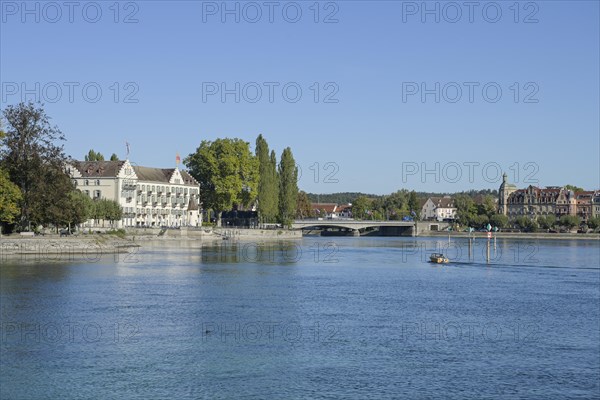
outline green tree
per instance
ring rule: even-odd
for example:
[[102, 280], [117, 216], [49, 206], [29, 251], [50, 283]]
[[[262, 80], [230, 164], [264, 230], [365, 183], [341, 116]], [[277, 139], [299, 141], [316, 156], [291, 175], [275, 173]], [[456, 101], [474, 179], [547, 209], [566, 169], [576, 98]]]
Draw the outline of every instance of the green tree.
[[566, 186], [565, 184], [565, 189], [570, 190], [572, 190], [574, 192], [579, 192], [584, 191], [584, 189], [580, 187], [573, 185], [567, 184]]
[[588, 226], [592, 229], [596, 230], [596, 229], [600, 228], [600, 216], [593, 216], [595, 217], [591, 217], [588, 221]]
[[406, 189], [402, 189], [380, 199], [376, 199], [373, 204], [374, 210], [379, 212], [381, 219], [386, 219], [386, 217], [392, 219], [401, 219], [405, 216], [410, 215], [410, 207], [409, 203], [410, 199], [410, 194]]
[[269, 150], [269, 146], [261, 134], [256, 140], [256, 147], [255, 151], [259, 166], [259, 172], [258, 193], [257, 197], [258, 201], [258, 208], [259, 216], [262, 222], [275, 222], [278, 214], [278, 185], [276, 168], [270, 155]]
[[542, 229], [549, 229], [553, 228], [556, 223], [556, 218], [555, 216], [550, 214], [551, 215], [543, 216], [538, 216], [537, 221], [539, 225]]
[[123, 216], [123, 212], [122, 208], [119, 204], [119, 203], [113, 200], [105, 200], [108, 202], [106, 207], [107, 211], [106, 219], [112, 224], [113, 226], [115, 221], [117, 221], [121, 220]]
[[418, 197], [415, 191], [411, 191], [409, 195], [408, 204], [408, 209], [415, 214], [411, 215], [413, 217], [417, 220], [420, 219], [420, 214], [421, 210], [419, 205], [420, 205]]
[[70, 178], [63, 169], [53, 168], [49, 168], [41, 172], [40, 181], [36, 186], [36, 190], [30, 195], [31, 203], [30, 214], [31, 222], [37, 225], [46, 225], [53, 224], [57, 231], [61, 227], [69, 226], [73, 205], [71, 202], [70, 194], [75, 188]]
[[110, 158], [110, 161], [119, 161], [119, 160], [118, 156], [114, 153], [113, 153]]
[[[4, 119], [8, 122], [4, 137], [0, 141], [0, 164], [8, 173], [11, 181], [19, 187], [22, 197], [20, 215], [20, 223], [21, 229], [25, 229], [32, 221], [34, 208], [38, 210], [37, 220], [41, 219], [41, 205], [34, 202], [41, 199], [47, 204], [55, 205], [60, 203], [61, 197], [65, 197], [70, 190], [60, 193], [64, 187], [61, 183], [66, 175], [64, 168], [67, 159], [64, 153], [63, 145], [58, 143], [65, 140], [63, 135], [57, 127], [50, 125], [50, 119], [41, 107], [36, 107], [32, 102], [7, 106], [3, 112]], [[49, 189], [49, 193], [41, 193], [44, 188]], [[58, 179], [57, 182], [48, 181], [48, 179]]]
[[92, 215], [92, 216], [96, 223], [97, 225], [102, 219], [102, 221], [106, 220], [106, 218], [108, 214], [108, 205], [105, 199], [96, 198], [93, 200]]
[[312, 208], [312, 204], [306, 192], [302, 191], [298, 191], [297, 207], [296, 218], [299, 219], [310, 218], [314, 216], [314, 212]]
[[484, 228], [489, 222], [489, 218], [487, 215], [483, 214], [476, 214], [471, 217], [471, 225], [476, 228]]
[[464, 194], [460, 194], [455, 196], [454, 202], [457, 209], [457, 218], [460, 225], [465, 226], [471, 226], [480, 221], [475, 221], [475, 216], [478, 215], [476, 206], [473, 200], [470, 196]]
[[14, 223], [20, 212], [19, 203], [21, 201], [22, 197], [19, 187], [10, 181], [7, 171], [0, 169], [0, 224], [4, 223], [9, 224]]
[[483, 200], [481, 204], [477, 206], [477, 213], [480, 215], [484, 215], [490, 218], [495, 215], [496, 215], [497, 211], [497, 207], [493, 197], [489, 195], [486, 195]]
[[505, 228], [508, 224], [508, 218], [506, 215], [500, 214], [496, 214], [490, 217], [490, 224], [493, 226], [500, 228]]
[[[280, 183], [280, 179], [278, 170], [277, 159], [275, 151], [271, 149], [270, 160], [270, 167], [271, 171], [270, 174], [273, 178], [274, 183], [273, 189], [276, 195], [275, 196], [275, 206], [277, 217], [279, 213], [279, 199]], [[274, 222], [277, 218], [272, 221]]]
[[370, 199], [365, 196], [358, 196], [352, 204], [352, 214], [354, 219], [361, 220], [367, 219], [369, 210], [371, 210], [372, 202]]
[[384, 220], [384, 216], [382, 212], [379, 210], [373, 210], [369, 218], [370, 219], [377, 221], [382, 221]]
[[298, 188], [297, 184], [298, 178], [298, 170], [291, 150], [288, 146], [283, 152], [281, 158], [278, 171], [279, 179], [279, 219], [282, 225], [289, 227], [293, 221], [296, 213], [298, 192]]
[[93, 203], [92, 214], [93, 217], [98, 223], [101, 219], [104, 223], [104, 221], [109, 221], [112, 226], [115, 221], [122, 219], [123, 212], [121, 207], [117, 201], [106, 199], [94, 199]]
[[563, 226], [569, 230], [579, 226], [581, 221], [579, 217], [578, 216], [570, 215], [564, 215], [560, 218], [559, 222], [561, 226]]
[[69, 226], [75, 225], [79, 225], [92, 218], [94, 210], [94, 201], [86, 194], [77, 189], [75, 189], [69, 193], [69, 213], [67, 214], [67, 218]]
[[258, 161], [251, 151], [248, 143], [240, 139], [232, 139], [226, 138], [213, 141], [202, 141], [196, 151], [185, 158], [184, 163], [189, 169], [192, 176], [199, 182], [202, 189], [200, 192], [201, 200], [205, 207], [214, 210], [217, 215], [217, 226], [221, 226], [221, 216], [223, 211], [231, 210], [234, 205], [247, 205], [256, 198], [259, 174]]
[[534, 220], [526, 216], [520, 216], [515, 219], [515, 221], [516, 225], [522, 230], [529, 232], [535, 232], [539, 228], [539, 224]]
[[103, 161], [105, 160], [103, 155], [101, 153], [97, 152], [96, 152], [92, 149], [91, 148], [86, 156], [85, 154], [85, 161]]

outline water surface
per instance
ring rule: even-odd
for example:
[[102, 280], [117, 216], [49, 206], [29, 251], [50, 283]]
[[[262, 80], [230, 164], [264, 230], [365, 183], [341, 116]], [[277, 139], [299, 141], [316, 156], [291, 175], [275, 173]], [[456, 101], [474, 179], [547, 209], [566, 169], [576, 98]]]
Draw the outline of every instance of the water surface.
[[[194, 243], [147, 247], [136, 254], [103, 256], [93, 261], [79, 257], [59, 259], [2, 258], [0, 269], [0, 304], [1, 320], [0, 395], [1, 399], [90, 398], [114, 399], [197, 398], [544, 398], [600, 398], [600, 247], [597, 241], [498, 241], [486, 261], [486, 241], [478, 238], [469, 255], [467, 243], [423, 238], [306, 238], [293, 244], [265, 243]], [[454, 262], [438, 267], [427, 262], [428, 254], [441, 248]]]

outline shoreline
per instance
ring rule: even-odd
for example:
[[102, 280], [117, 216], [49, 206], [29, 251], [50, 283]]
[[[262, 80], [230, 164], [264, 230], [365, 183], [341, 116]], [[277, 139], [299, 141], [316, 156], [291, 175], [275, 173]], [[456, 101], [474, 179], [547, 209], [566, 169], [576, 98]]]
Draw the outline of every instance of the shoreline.
[[[589, 241], [591, 240], [600, 241], [600, 234], [596, 233], [588, 233], [584, 234], [578, 233], [546, 233], [542, 232], [538, 233], [522, 233], [502, 232], [493, 233], [493, 237], [500, 239], [512, 239], [535, 240], [580, 240]], [[445, 238], [449, 237], [448, 232], [440, 232], [430, 231], [421, 233], [418, 237], [432, 237]], [[469, 233], [465, 232], [450, 232], [450, 238], [469, 238]], [[471, 238], [482, 239], [487, 239], [487, 234], [484, 232], [475, 232], [471, 234]]]
[[[200, 235], [174, 234], [160, 236], [147, 232], [135, 232], [138, 234], [128, 234], [122, 237], [108, 234], [100, 235], [79, 235], [64, 237], [53, 235], [31, 237], [15, 235], [3, 235], [0, 239], [0, 258], [12, 255], [56, 255], [61, 254], [74, 255], [97, 256], [105, 254], [125, 254], [146, 247], [170, 247], [176, 244], [241, 242], [270, 242], [294, 240], [305, 238], [300, 231], [240, 230], [228, 230], [230, 235], [226, 236], [222, 233], [204, 232]], [[499, 232], [493, 236], [499, 239], [520, 240], [555, 240], [600, 241], [600, 234], [552, 233], [519, 233]], [[469, 239], [469, 234], [465, 232], [454, 232], [449, 235], [445, 232], [427, 231], [417, 236], [409, 237], [413, 239], [423, 238], [456, 239]], [[470, 236], [481, 241], [487, 239], [487, 233], [478, 232]], [[404, 236], [397, 236], [401, 238], [408, 238]], [[360, 236], [355, 238], [360, 241]], [[228, 237], [227, 241], [222, 239]]]

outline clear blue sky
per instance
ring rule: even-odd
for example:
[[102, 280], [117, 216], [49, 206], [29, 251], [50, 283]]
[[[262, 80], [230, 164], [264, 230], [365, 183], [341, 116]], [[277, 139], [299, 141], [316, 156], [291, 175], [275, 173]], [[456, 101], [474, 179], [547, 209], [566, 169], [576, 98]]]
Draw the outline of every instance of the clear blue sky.
[[[1, 107], [39, 95], [47, 111], [67, 137], [66, 153], [80, 160], [91, 147], [107, 156], [114, 152], [124, 158], [126, 139], [131, 145], [131, 161], [141, 165], [170, 167], [179, 151], [182, 157], [195, 150], [201, 140], [237, 136], [252, 143], [261, 132], [279, 155], [285, 146], [291, 146], [302, 172], [300, 188], [312, 192], [360, 191], [383, 194], [403, 188], [428, 191], [452, 191], [498, 187], [497, 165], [522, 187], [528, 174], [542, 186], [571, 183], [591, 189], [600, 187], [599, 64], [599, 3], [595, 1], [555, 1], [521, 2], [517, 16], [511, 2], [478, 2], [470, 21], [469, 8], [461, 6], [461, 16], [444, 2], [427, 2], [429, 8], [439, 7], [439, 23], [432, 14], [422, 14], [422, 2], [366, 1], [321, 2], [316, 24], [314, 2], [297, 2], [303, 15], [296, 24], [296, 5], [276, 1], [271, 24], [268, 5], [238, 1], [240, 23], [230, 14], [222, 23], [222, 2], [166, 1], [120, 2], [118, 17], [113, 2], [79, 3], [72, 11], [62, 5], [60, 11], [44, 2], [26, 2], [33, 13], [28, 15], [21, 2], [1, 1], [0, 78], [2, 85]], [[262, 88], [262, 96], [255, 104], [256, 88], [248, 85], [237, 104], [234, 95], [209, 95], [210, 82], [225, 83], [230, 88], [256, 81]], [[285, 100], [281, 87], [293, 81], [303, 90], [301, 99], [292, 104], [295, 88], [291, 87]], [[422, 102], [419, 85], [433, 89], [440, 82], [440, 103], [429, 93]], [[421, 177], [422, 166], [434, 171], [439, 162], [439, 183], [433, 173]], [[477, 82], [472, 103], [465, 82]], [[266, 82], [277, 82], [271, 103]], [[316, 162], [321, 170], [317, 184], [311, 166]], [[337, 104], [323, 101], [336, 89]], [[314, 102], [314, 82], [320, 82], [318, 102]], [[102, 89], [102, 96], [93, 104], [96, 85]], [[324, 171], [327, 162], [335, 163], [340, 169]], [[500, 87], [503, 95], [494, 103], [495, 87]], [[468, 177], [470, 162], [481, 163], [473, 166], [473, 180]], [[455, 102], [457, 84], [462, 90], [462, 98]], [[23, 94], [22, 82], [35, 93]], [[482, 95], [482, 87], [489, 82], [487, 96]], [[323, 182], [330, 171], [334, 183]], [[503, 14], [496, 20], [496, 3]], [[87, 101], [81, 90], [88, 83]], [[70, 102], [68, 84], [75, 90]], [[95, 4], [99, 5], [102, 15], [97, 18]], [[57, 98], [56, 86], [62, 87], [62, 95]], [[482, 167], [489, 162], [486, 180]], [[262, 15], [257, 17], [255, 4], [260, 6]], [[520, 89], [515, 103], [515, 81]], [[228, 7], [235, 9], [237, 3], [229, 0]], [[136, 90], [130, 98], [138, 103], [124, 102]], [[323, 23], [334, 18], [338, 23]]]

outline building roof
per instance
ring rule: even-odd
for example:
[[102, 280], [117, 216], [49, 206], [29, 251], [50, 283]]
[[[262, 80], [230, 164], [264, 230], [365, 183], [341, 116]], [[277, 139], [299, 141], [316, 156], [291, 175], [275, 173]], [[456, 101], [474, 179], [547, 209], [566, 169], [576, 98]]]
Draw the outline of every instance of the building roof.
[[164, 169], [147, 167], [137, 166], [132, 166], [139, 180], [146, 181], [160, 182], [169, 183], [171, 177], [175, 169]]
[[442, 197], [444, 198], [438, 198], [438, 199], [435, 203], [437, 208], [454, 208], [454, 202], [452, 198], [446, 197]]
[[81, 173], [82, 177], [89, 177], [93, 178], [98, 177], [116, 177], [118, 174], [125, 161], [78, 161], [74, 160], [69, 163], [74, 167]]
[[[97, 177], [108, 178], [112, 178], [117, 177], [121, 169], [126, 161], [78, 161], [74, 160], [69, 163], [81, 173], [82, 177], [88, 177], [93, 178]], [[138, 179], [142, 181], [169, 183], [175, 171], [175, 168], [168, 168], [166, 169], [131, 165], [132, 166]], [[191, 185], [195, 185], [199, 186], [199, 184], [187, 171], [179, 170], [184, 184]]]
[[185, 184], [191, 185], [195, 185], [199, 186], [199, 182], [194, 178], [186, 171], [182, 170], [180, 170], [180, 172]]
[[454, 200], [449, 196], [445, 196], [443, 197], [430, 197], [426, 200], [425, 201], [421, 207], [422, 208], [429, 198], [434, 204], [436, 208], [454, 208]]
[[531, 191], [537, 194], [559, 194], [562, 189], [558, 187], [548, 187], [543, 189], [535, 186], [530, 186], [528, 187], [523, 189], [519, 189], [512, 193], [510, 194], [513, 195], [523, 194]]
[[337, 203], [312, 203], [312, 208], [315, 210], [324, 210], [328, 213], [333, 213], [335, 212], [337, 207]]

